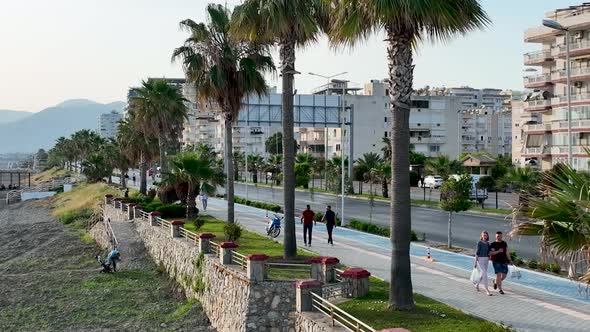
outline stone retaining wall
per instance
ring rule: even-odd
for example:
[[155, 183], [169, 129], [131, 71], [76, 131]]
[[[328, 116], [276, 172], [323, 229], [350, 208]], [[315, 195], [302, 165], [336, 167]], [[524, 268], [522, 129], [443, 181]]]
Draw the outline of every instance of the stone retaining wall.
[[330, 323], [330, 320], [320, 313], [316, 312], [302, 312], [296, 314], [296, 320], [295, 324], [296, 328], [296, 332], [343, 332], [348, 331], [342, 327], [338, 325], [333, 327]]
[[94, 238], [98, 245], [106, 249], [112, 249], [111, 244], [111, 239], [106, 227], [103, 221], [99, 221], [94, 227], [90, 229], [89, 234], [92, 238]]
[[[249, 280], [244, 272], [237, 265], [222, 265], [218, 257], [211, 254], [200, 254], [197, 245], [191, 240], [184, 238], [171, 238], [170, 230], [157, 226], [151, 226], [149, 222], [136, 218], [134, 223], [139, 236], [155, 262], [165, 268], [169, 275], [181, 285], [188, 297], [196, 298], [200, 301], [213, 326], [220, 331], [295, 331], [295, 289], [292, 281], [265, 281], [257, 283]], [[115, 222], [122, 216], [119, 210], [107, 205], [105, 209], [105, 215]], [[98, 241], [102, 233], [98, 223], [91, 233]]]

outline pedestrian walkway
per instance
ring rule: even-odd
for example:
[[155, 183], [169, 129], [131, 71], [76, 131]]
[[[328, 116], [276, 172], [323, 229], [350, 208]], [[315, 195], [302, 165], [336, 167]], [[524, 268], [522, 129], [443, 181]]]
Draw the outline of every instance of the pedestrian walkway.
[[[491, 297], [486, 296], [484, 291], [477, 293], [468, 279], [473, 265], [473, 257], [432, 249], [431, 253], [438, 262], [432, 263], [419, 258], [426, 255], [426, 248], [412, 243], [411, 251], [412, 259], [412, 279], [414, 291], [437, 300], [484, 319], [508, 325], [519, 331], [590, 331], [590, 300], [578, 291], [579, 284], [560, 278], [529, 271], [522, 271], [522, 278], [518, 280], [513, 279], [507, 280], [504, 288], [506, 295], [496, 293]], [[344, 265], [362, 267], [368, 270], [375, 276], [389, 281], [390, 256], [391, 248], [389, 239], [344, 228], [336, 228], [334, 232], [334, 246], [327, 245], [327, 232], [323, 225], [318, 224], [313, 230], [313, 245], [309, 250], [322, 255], [338, 257]], [[247, 229], [263, 235], [266, 223], [264, 210], [236, 204], [236, 219]], [[226, 217], [225, 201], [217, 199], [210, 199], [207, 213], [221, 219]], [[297, 220], [296, 225], [298, 243], [302, 243], [302, 226]]]

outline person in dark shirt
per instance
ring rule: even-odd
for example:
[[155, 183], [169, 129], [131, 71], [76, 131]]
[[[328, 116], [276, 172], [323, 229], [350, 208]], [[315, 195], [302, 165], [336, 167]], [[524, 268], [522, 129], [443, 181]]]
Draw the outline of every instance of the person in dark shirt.
[[334, 228], [336, 227], [336, 217], [335, 213], [331, 210], [331, 206], [329, 204], [323, 217], [322, 218], [322, 222], [325, 222], [328, 234], [328, 243], [332, 245], [333, 245], [332, 233]]
[[304, 245], [307, 246], [311, 246], [312, 234], [312, 229], [315, 223], [314, 219], [315, 215], [315, 213], [311, 210], [310, 205], [306, 205], [306, 210], [303, 211], [300, 219], [302, 224], [303, 224], [303, 231]]
[[496, 278], [493, 283], [493, 288], [498, 289], [500, 294], [504, 294], [502, 287], [502, 282], [506, 277], [508, 273], [508, 264], [512, 264], [508, 251], [507, 243], [502, 240], [502, 232], [498, 231], [495, 236], [495, 242], [490, 243], [490, 255], [493, 265], [494, 271], [496, 275]]

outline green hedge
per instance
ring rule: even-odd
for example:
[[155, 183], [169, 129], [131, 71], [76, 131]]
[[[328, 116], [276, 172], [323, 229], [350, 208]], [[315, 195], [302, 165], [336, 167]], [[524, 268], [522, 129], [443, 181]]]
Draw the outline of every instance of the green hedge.
[[[390, 237], [390, 229], [382, 227], [372, 224], [361, 221], [357, 219], [351, 219], [347, 227], [354, 229], [369, 233], [378, 235], [386, 237]], [[418, 239], [416, 234], [414, 230], [411, 230], [411, 241], [417, 241]]]
[[234, 202], [240, 204], [246, 205], [262, 209], [269, 210], [273, 212], [279, 212], [281, 211], [281, 207], [279, 205], [247, 200], [241, 197], [235, 196], [234, 198]]
[[155, 211], [160, 212], [162, 218], [184, 218], [186, 215], [186, 206], [177, 204], [163, 204], [159, 202], [152, 202], [143, 206], [143, 210], [148, 213]]

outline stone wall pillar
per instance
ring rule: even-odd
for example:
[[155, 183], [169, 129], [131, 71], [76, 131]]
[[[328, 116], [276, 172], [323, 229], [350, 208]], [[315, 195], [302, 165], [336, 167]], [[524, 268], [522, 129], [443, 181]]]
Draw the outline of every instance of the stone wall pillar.
[[121, 207], [121, 198], [114, 198], [113, 201], [114, 208], [116, 209]]
[[319, 280], [312, 279], [308, 280], [300, 280], [296, 281], [295, 285], [296, 289], [296, 311], [299, 312], [313, 311], [313, 301], [312, 292], [320, 296], [322, 295], [322, 284]]
[[104, 196], [104, 200], [105, 206], [111, 204], [111, 203], [113, 200], [113, 195], [109, 194], [108, 194]]
[[180, 230], [180, 229], [184, 227], [185, 222], [176, 220], [171, 222], [171, 228], [170, 226], [171, 231], [171, 235], [174, 239], [175, 238], [181, 237]]
[[335, 267], [339, 262], [338, 258], [332, 257], [318, 256], [320, 257], [314, 257], [310, 260], [311, 262], [311, 278], [318, 280], [324, 283], [329, 283], [336, 282], [335, 273]]
[[140, 212], [143, 208], [144, 207], [138, 204], [134, 206], [133, 213], [134, 219], [141, 219], [142, 217], [141, 213]]
[[149, 213], [149, 217], [150, 225], [153, 226], [158, 226], [157, 219], [157, 218], [161, 216], [161, 213], [156, 211], [154, 211]]
[[201, 253], [206, 254], [210, 253], [210, 240], [215, 237], [215, 235], [211, 233], [200, 233], [199, 236], [199, 252], [203, 252]]
[[129, 203], [127, 206], [127, 210], [126, 212], [128, 221], [129, 220], [133, 220], [134, 218], [134, 209], [137, 204], [133, 203]]
[[233, 251], [239, 246], [236, 243], [232, 242], [223, 242], [219, 244], [220, 256], [220, 262], [223, 266], [224, 265], [232, 264], [232, 255]]
[[262, 282], [266, 277], [266, 262], [269, 257], [264, 254], [251, 254], [247, 256], [247, 276], [250, 281], [258, 282]]
[[354, 298], [366, 295], [369, 291], [369, 278], [371, 274], [368, 271], [361, 268], [349, 268], [341, 274], [344, 282], [349, 282], [350, 286], [349, 294]]

